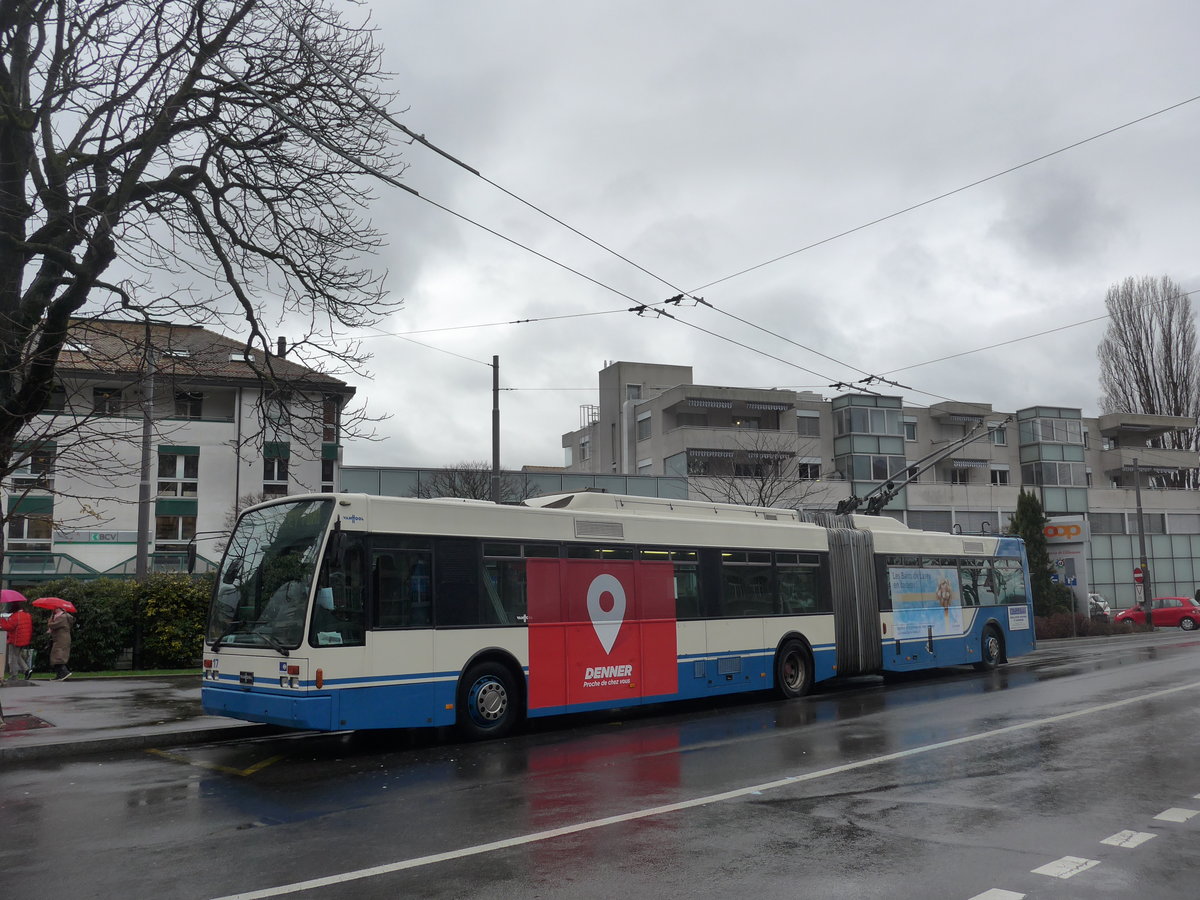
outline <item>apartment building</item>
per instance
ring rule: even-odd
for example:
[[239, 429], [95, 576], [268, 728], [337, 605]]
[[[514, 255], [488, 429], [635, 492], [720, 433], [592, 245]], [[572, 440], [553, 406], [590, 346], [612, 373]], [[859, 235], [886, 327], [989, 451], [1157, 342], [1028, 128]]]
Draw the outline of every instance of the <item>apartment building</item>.
[[[50, 403], [17, 444], [20, 467], [0, 489], [7, 516], [3, 584], [17, 587], [63, 576], [133, 575], [136, 561], [143, 458], [149, 460], [151, 570], [180, 570], [188, 542], [197, 537], [201, 571], [211, 566], [216, 554], [211, 538], [228, 528], [234, 510], [252, 499], [292, 493], [337, 490], [341, 450], [341, 412], [355, 389], [289, 359], [282, 340], [269, 359], [247, 355], [244, 342], [193, 325], [119, 320], [81, 320], [74, 322], [57, 370], [58, 382]], [[265, 391], [255, 368], [272, 372], [271, 388]]]
[[1097, 590], [1123, 608], [1134, 601], [1132, 570], [1140, 557], [1135, 489], [1141, 488], [1144, 530], [1155, 595], [1193, 594], [1200, 585], [1200, 493], [1191, 474], [1200, 463], [1196, 451], [1154, 448], [1147, 445], [1170, 432], [1189, 432], [1198, 426], [1193, 418], [1118, 414], [1086, 419], [1080, 409], [1046, 404], [1005, 412], [984, 403], [943, 402], [927, 407], [906, 406], [900, 396], [848, 392], [828, 399], [811, 392], [694, 384], [691, 367], [614, 361], [599, 373], [599, 403], [582, 407], [579, 428], [562, 436], [566, 472], [687, 477], [691, 498], [720, 499], [725, 484], [769, 482], [772, 504], [831, 510], [848, 497], [864, 498], [886, 481], [904, 482], [913, 468], [924, 468], [883, 510], [914, 528], [975, 533], [1005, 531], [1021, 489], [1035, 491], [1048, 515], [1080, 522], [1087, 539], [1088, 570], [1069, 577], [1080, 591]]

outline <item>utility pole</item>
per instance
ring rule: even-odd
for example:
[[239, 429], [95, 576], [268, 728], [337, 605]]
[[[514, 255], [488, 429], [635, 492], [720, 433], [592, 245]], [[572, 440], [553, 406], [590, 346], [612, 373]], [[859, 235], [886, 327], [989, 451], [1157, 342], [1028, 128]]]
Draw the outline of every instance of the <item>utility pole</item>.
[[[144, 356], [146, 372], [142, 400], [143, 421], [141, 444], [141, 457], [137, 530], [137, 548], [135, 560], [135, 580], [139, 585], [145, 582], [149, 574], [150, 536], [150, 517], [152, 498], [151, 479], [153, 420], [153, 409], [155, 397], [155, 383], [154, 378], [155, 360], [151, 342], [151, 332], [149, 320], [147, 320]], [[139, 608], [134, 624], [133, 669], [141, 668], [143, 643], [142, 616]]]
[[1140, 566], [1143, 573], [1143, 582], [1141, 586], [1143, 593], [1143, 608], [1145, 613], [1147, 630], [1153, 630], [1152, 615], [1152, 574], [1147, 560], [1145, 530], [1141, 496], [1140, 479], [1140, 471], [1138, 458], [1134, 457], [1132, 461], [1134, 470], [1136, 510], [1138, 529], [1139, 550]]
[[499, 397], [499, 356], [494, 354], [492, 363], [493, 375], [492, 437], [491, 501], [499, 505], [501, 499], [500, 482], [500, 420]]

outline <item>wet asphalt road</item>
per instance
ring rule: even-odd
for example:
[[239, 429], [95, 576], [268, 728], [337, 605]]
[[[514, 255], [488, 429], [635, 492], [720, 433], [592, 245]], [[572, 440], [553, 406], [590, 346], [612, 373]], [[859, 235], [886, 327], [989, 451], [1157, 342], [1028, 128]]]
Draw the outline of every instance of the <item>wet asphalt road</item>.
[[0, 775], [0, 897], [218, 898], [280, 887], [291, 897], [570, 898], [710, 897], [863, 898], [1196, 898], [1200, 891], [1200, 782], [1196, 737], [1200, 730], [1200, 638], [1175, 631], [1047, 648], [989, 675], [956, 669], [894, 683], [865, 678], [798, 701], [744, 700], [715, 708], [674, 707], [631, 718], [593, 717], [543, 724], [507, 742], [460, 745], [444, 734], [313, 735], [10, 765]]

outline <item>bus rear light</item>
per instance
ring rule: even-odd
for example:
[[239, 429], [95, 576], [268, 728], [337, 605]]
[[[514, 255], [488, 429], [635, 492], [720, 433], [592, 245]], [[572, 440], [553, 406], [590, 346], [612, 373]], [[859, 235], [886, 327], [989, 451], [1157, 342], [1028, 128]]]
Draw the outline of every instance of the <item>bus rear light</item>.
[[203, 660], [203, 667], [207, 669], [212, 667], [213, 660], [210, 658]]
[[323, 688], [324, 678], [323, 668], [317, 668], [315, 674], [315, 687], [319, 689]]
[[288, 665], [286, 670], [288, 675], [294, 676], [300, 674], [300, 667], [297, 665]]

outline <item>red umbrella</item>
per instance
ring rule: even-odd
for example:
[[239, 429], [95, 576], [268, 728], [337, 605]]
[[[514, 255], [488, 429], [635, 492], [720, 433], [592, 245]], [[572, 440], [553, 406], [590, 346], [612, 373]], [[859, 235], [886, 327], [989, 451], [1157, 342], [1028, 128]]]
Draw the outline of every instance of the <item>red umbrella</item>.
[[56, 597], [45, 597], [43, 598], [38, 598], [32, 601], [33, 606], [45, 609], [60, 609], [70, 613], [75, 613], [77, 610], [72, 602]]
[[24, 595], [15, 590], [9, 589], [2, 589], [0, 592], [0, 603], [25, 603], [26, 599]]

